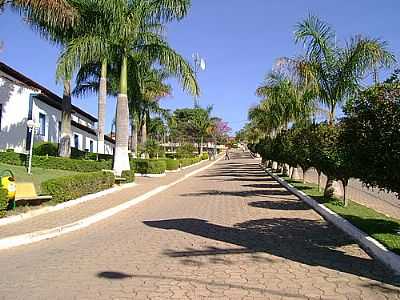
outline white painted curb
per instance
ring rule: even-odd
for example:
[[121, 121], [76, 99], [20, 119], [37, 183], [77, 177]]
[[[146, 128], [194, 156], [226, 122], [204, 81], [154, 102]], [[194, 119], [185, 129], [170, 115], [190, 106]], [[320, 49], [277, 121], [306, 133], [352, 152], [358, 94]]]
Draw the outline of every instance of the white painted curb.
[[396, 275], [400, 275], [400, 256], [389, 250], [386, 247], [366, 233], [362, 231], [348, 221], [325, 206], [319, 203], [301, 191], [297, 190], [295, 187], [279, 177], [270, 172], [270, 170], [266, 169], [261, 166], [267, 173], [289, 191], [295, 195], [317, 212], [325, 219], [343, 231], [356, 241], [368, 254], [375, 258], [393, 271]]
[[135, 177], [140, 177], [155, 178], [165, 177], [166, 175], [166, 173], [158, 174], [147, 174], [135, 173]]
[[53, 238], [75, 231], [85, 228], [100, 221], [104, 220], [137, 204], [170, 188], [192, 176], [209, 168], [222, 159], [222, 157], [208, 165], [193, 171], [185, 175], [181, 178], [167, 185], [161, 186], [117, 206], [100, 212], [88, 217], [72, 223], [53, 228], [21, 235], [7, 237], [0, 240], [0, 250], [7, 249], [40, 241]]
[[136, 186], [136, 183], [135, 182], [124, 184], [120, 186], [116, 186], [112, 188], [88, 195], [53, 206], [43, 207], [44, 208], [35, 209], [31, 211], [17, 215], [3, 218], [0, 219], [0, 226], [2, 226], [18, 222], [29, 219], [34, 217], [68, 208], [87, 202], [92, 200], [96, 200], [99, 198], [113, 193], [119, 191]]

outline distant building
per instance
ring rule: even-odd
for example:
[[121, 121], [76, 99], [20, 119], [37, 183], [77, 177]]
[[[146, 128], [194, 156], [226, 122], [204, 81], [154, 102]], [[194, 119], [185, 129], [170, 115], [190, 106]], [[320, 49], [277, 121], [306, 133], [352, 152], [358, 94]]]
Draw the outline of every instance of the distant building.
[[[62, 98], [0, 61], [0, 149], [13, 149], [17, 152], [22, 153], [26, 153], [29, 148], [29, 135], [26, 122], [30, 119], [34, 120], [39, 127], [34, 137], [34, 142], [40, 141], [58, 143], [60, 139], [61, 123], [61, 110]], [[71, 146], [80, 150], [97, 153], [97, 118], [75, 106], [72, 106], [72, 118], [71, 125], [72, 129]], [[111, 137], [105, 136], [105, 142], [104, 149], [99, 149], [99, 153], [112, 154], [115, 146], [115, 141]]]

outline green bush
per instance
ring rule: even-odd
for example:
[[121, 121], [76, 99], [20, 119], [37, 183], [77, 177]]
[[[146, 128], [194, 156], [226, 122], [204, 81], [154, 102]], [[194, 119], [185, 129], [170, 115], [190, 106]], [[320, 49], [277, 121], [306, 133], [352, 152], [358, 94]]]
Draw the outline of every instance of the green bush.
[[165, 173], [166, 167], [166, 161], [164, 160], [154, 160], [138, 159], [134, 159], [136, 160], [131, 160], [131, 166], [137, 173], [144, 174], [161, 174]]
[[[112, 161], [98, 161], [80, 160], [67, 158], [55, 157], [38, 156], [34, 155], [32, 158], [32, 166], [47, 169], [54, 169], [75, 171], [84, 172], [91, 172], [100, 171], [104, 169], [111, 169], [112, 165]], [[27, 159], [27, 155], [11, 152], [0, 152], [0, 163], [23, 166], [26, 165]]]
[[203, 152], [201, 156], [201, 159], [204, 160], [208, 160], [209, 158], [209, 156], [207, 152]]
[[33, 145], [33, 153], [34, 155], [43, 156], [47, 156], [45, 155], [52, 156], [58, 156], [58, 145], [54, 143], [48, 142], [40, 142]]
[[135, 181], [135, 170], [126, 170], [122, 172], [121, 177], [126, 179], [126, 183], [130, 183]]
[[76, 148], [71, 148], [71, 158], [75, 159], [86, 160], [91, 160], [96, 161], [98, 157], [99, 160], [112, 160], [113, 158], [113, 156], [108, 154], [98, 154], [90, 152], [84, 151], [82, 151]]
[[181, 167], [186, 167], [191, 165], [192, 163], [192, 159], [190, 158], [184, 158], [179, 160]]
[[8, 205], [7, 190], [3, 189], [0, 183], [0, 217], [4, 216], [5, 212], [7, 209]]
[[191, 164], [193, 164], [191, 165], [196, 164], [202, 161], [202, 160], [200, 156], [196, 157], [195, 157], [191, 159]]
[[91, 172], [93, 173], [88, 173], [69, 176], [56, 178], [41, 183], [41, 189], [42, 193], [53, 196], [53, 201], [57, 203], [61, 203], [110, 188], [114, 185], [115, 179], [113, 173], [109, 172]]
[[0, 152], [0, 163], [8, 164], [13, 165], [24, 166], [26, 161], [26, 155], [8, 151], [6, 152]]
[[175, 170], [179, 169], [180, 162], [178, 161], [180, 160], [169, 159], [165, 159], [166, 165], [166, 170], [172, 171]]
[[185, 158], [192, 158], [197, 150], [192, 144], [185, 144], [177, 148], [176, 153], [176, 157], [180, 159]]
[[112, 161], [99, 161], [81, 160], [65, 158], [57, 157], [52, 157], [32, 156], [32, 166], [37, 167], [48, 169], [52, 169], [67, 170], [83, 172], [93, 172], [100, 171], [106, 169], [111, 169], [112, 165]]

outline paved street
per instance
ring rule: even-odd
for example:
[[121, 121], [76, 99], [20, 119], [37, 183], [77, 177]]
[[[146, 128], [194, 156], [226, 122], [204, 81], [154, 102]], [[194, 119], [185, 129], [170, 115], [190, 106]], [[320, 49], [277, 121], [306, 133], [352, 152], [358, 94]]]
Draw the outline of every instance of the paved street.
[[391, 275], [343, 234], [320, 218], [317, 214], [283, 189], [259, 168], [256, 161], [242, 154], [234, 154], [232, 160], [219, 162], [213, 167], [134, 207], [105, 221], [80, 231], [55, 239], [0, 252], [0, 298], [7, 299], [352, 299], [400, 299], [399, 290], [392, 282]]

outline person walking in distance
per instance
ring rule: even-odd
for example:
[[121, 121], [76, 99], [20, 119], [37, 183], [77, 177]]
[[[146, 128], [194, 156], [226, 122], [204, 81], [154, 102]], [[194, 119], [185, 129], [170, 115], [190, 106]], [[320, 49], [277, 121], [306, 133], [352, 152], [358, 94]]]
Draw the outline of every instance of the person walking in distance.
[[227, 148], [225, 154], [225, 158], [223, 159], [227, 160], [230, 160], [229, 152], [229, 148]]

